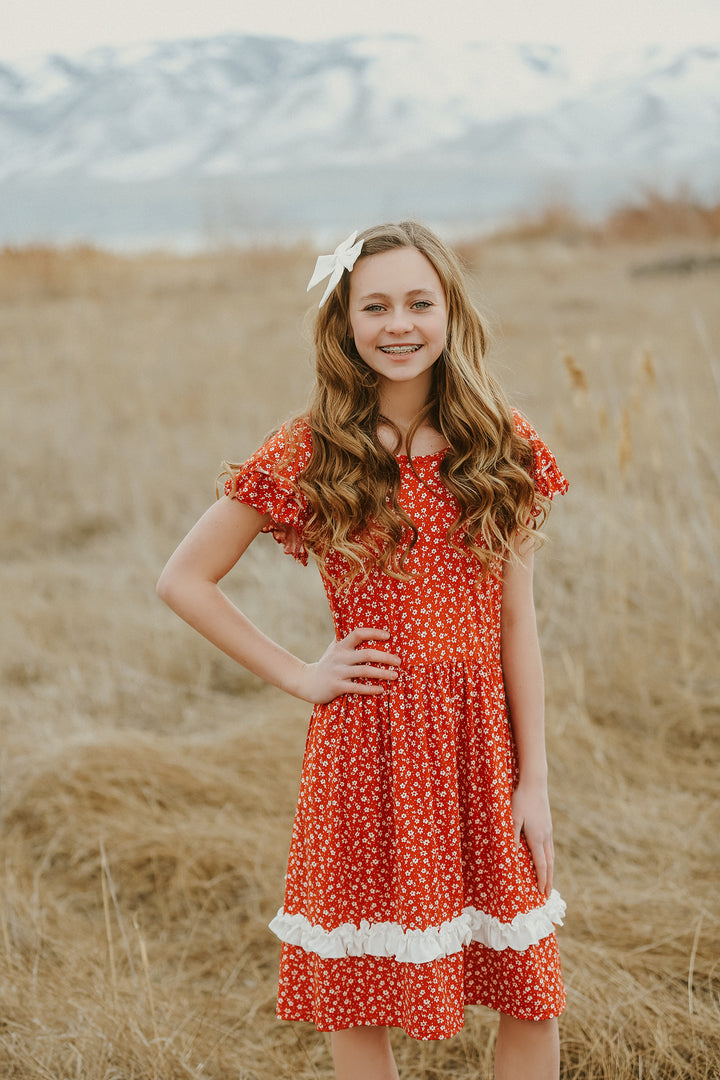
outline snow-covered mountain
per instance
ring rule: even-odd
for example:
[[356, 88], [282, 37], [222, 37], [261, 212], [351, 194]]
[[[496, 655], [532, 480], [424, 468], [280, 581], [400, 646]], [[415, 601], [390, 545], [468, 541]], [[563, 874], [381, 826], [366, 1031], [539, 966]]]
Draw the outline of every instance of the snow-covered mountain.
[[589, 71], [555, 46], [467, 44], [457, 47], [406, 36], [356, 37], [311, 43], [284, 39], [230, 36], [94, 50], [75, 57], [54, 55], [0, 68], [0, 242], [83, 239], [122, 244], [236, 241], [272, 233], [338, 232], [374, 220], [414, 214], [446, 226], [481, 226], [550, 200], [565, 199], [591, 215], [648, 187], [668, 191], [684, 184], [701, 198], [720, 198], [720, 44], [673, 51], [665, 47], [615, 55]]

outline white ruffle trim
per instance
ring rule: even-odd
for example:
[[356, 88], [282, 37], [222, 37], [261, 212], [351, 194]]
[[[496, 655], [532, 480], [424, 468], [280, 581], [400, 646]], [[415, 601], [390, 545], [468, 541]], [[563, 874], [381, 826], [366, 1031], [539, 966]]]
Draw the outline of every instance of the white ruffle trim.
[[363, 919], [359, 926], [347, 922], [331, 930], [313, 924], [302, 914], [287, 915], [281, 908], [269, 927], [283, 942], [298, 946], [323, 958], [338, 958], [367, 955], [393, 958], [400, 962], [427, 963], [458, 952], [473, 939], [498, 952], [508, 948], [522, 952], [551, 934], [554, 924], [561, 925], [567, 906], [558, 892], [554, 889], [544, 905], [525, 914], [518, 914], [509, 924], [469, 906], [458, 916], [436, 927], [404, 930], [401, 925], [392, 922], [370, 923]]

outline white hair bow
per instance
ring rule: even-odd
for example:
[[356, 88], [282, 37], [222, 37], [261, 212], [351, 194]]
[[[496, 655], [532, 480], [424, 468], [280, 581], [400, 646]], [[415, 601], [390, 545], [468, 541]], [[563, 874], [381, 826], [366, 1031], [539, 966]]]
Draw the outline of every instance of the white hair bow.
[[345, 269], [350, 271], [361, 252], [363, 241], [356, 243], [357, 229], [345, 240], [337, 246], [332, 254], [319, 256], [312, 276], [306, 290], [308, 291], [330, 274], [330, 278], [318, 307], [321, 308], [340, 280]]

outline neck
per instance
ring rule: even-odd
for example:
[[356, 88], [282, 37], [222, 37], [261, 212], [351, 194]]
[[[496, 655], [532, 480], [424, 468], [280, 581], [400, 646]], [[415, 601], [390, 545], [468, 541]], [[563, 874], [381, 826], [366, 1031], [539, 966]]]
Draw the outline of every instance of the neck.
[[405, 433], [429, 399], [432, 382], [432, 375], [429, 371], [410, 382], [382, 382], [380, 388], [380, 404], [382, 415], [394, 423], [401, 432]]

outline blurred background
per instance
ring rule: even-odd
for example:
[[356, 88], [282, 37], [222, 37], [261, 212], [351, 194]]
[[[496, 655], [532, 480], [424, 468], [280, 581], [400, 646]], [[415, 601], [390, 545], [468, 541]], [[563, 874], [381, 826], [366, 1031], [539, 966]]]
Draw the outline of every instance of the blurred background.
[[[720, 1073], [720, 785], [717, 756], [720, 728], [720, 28], [715, 0], [471, 5], [463, 2], [272, 5], [5, 0], [0, 19], [0, 597], [0, 1075], [26, 1080], [330, 1080], [327, 1042], [310, 1027], [275, 1021], [278, 944], [266, 927], [279, 905], [310, 707], [266, 687], [210, 647], [158, 602], [153, 585], [169, 553], [213, 499], [221, 459], [243, 460], [281, 420], [303, 409], [313, 380], [308, 331], [319, 296], [304, 291], [317, 255], [376, 219], [418, 215], [455, 243], [491, 336], [490, 367], [555, 452], [571, 488], [553, 509], [537, 564], [537, 605], [547, 682], [547, 736], [559, 889], [569, 904], [560, 940], [569, 1004], [561, 1022], [563, 1080], [716, 1080]], [[323, 653], [332, 632], [317, 571], [298, 566], [264, 535], [223, 583], [229, 594], [265, 631], [308, 661]], [[450, 1041], [425, 1045], [392, 1033], [403, 1078], [489, 1078], [497, 1018], [470, 1008], [464, 1032]]]
[[441, 4], [368, 2], [361, 9], [314, 0], [306, 4], [240, 5], [214, 0], [194, 8], [164, 2], [152, 5], [11, 0], [4, 8], [0, 53], [0, 242], [91, 242], [123, 249], [161, 245], [190, 251], [205, 246], [307, 237], [323, 240], [375, 221], [414, 215], [456, 235], [489, 230], [546, 205], [565, 205], [594, 220], [648, 191], [710, 202], [720, 199], [720, 17], [710, 0], [640, 0], [632, 5], [613, 0], [599, 7], [552, 0], [536, 5], [517, 1], [471, 9], [461, 0]]

